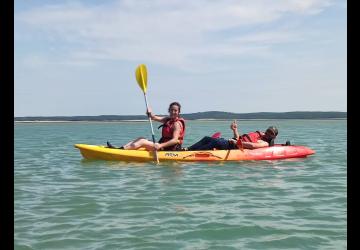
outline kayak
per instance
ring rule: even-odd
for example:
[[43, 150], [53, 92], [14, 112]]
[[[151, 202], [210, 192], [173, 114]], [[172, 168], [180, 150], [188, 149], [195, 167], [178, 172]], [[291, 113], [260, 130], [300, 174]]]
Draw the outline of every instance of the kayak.
[[[189, 151], [157, 151], [159, 161], [181, 161], [185, 162], [204, 161], [238, 161], [261, 160], [275, 160], [293, 158], [303, 158], [315, 153], [315, 151], [305, 146], [275, 144], [274, 146], [255, 149], [243, 149], [221, 150], [211, 150]], [[143, 149], [133, 150], [128, 150], [112, 148], [109, 148], [105, 146], [99, 145], [75, 144], [74, 146], [79, 149], [84, 159], [89, 159], [115, 161], [143, 162], [154, 161], [154, 152]]]

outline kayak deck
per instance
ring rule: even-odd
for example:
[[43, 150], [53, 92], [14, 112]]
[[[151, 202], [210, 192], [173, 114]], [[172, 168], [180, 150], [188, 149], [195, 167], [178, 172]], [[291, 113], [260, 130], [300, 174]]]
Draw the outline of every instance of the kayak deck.
[[[273, 160], [293, 158], [303, 158], [316, 153], [313, 150], [304, 146], [293, 145], [289, 146], [286, 146], [279, 144], [273, 146], [255, 149], [251, 149], [215, 150], [185, 151], [157, 151], [159, 161], [235, 161], [258, 160]], [[112, 161], [130, 161], [145, 162], [154, 160], [154, 152], [142, 149], [138, 150], [129, 150], [110, 148], [100, 145], [75, 144], [74, 146], [79, 149], [82, 155], [86, 159], [92, 159]]]

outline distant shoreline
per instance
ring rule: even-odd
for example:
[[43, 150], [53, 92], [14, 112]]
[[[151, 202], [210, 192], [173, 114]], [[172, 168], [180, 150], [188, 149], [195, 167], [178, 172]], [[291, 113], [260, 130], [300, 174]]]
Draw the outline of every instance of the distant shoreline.
[[[29, 120], [27, 121], [14, 121], [14, 123], [120, 123], [141, 122], [148, 122], [148, 120], [113, 120], [109, 121], [103, 120], [93, 121], [81, 120], [78, 121], [60, 120], [53, 121], [49, 120], [41, 120], [43, 121], [35, 120]], [[267, 118], [269, 119], [257, 118], [259, 119], [253, 118], [255, 119], [236, 119], [234, 120], [243, 121], [249, 121], [274, 120], [347, 120], [347, 118]], [[187, 121], [202, 121], [207, 122], [226, 121], [231, 121], [235, 119], [193, 119]]]
[[[181, 116], [186, 120], [207, 121], [250, 120], [272, 120], [295, 119], [321, 119], [319, 120], [328, 119], [347, 119], [347, 112], [331, 111], [303, 111], [281, 112], [268, 112], [246, 113], [235, 113], [219, 111], [208, 111], [204, 112], [181, 114]], [[32, 116], [14, 117], [14, 122], [143, 122], [148, 120], [146, 115], [98, 115], [96, 116]], [[158, 114], [161, 116], [166, 116], [166, 114]]]

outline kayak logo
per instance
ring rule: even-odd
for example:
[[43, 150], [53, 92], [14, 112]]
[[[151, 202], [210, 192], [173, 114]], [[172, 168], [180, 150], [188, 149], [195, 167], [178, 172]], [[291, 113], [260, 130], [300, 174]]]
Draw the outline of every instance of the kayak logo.
[[178, 157], [178, 154], [174, 153], [165, 153], [165, 156], [172, 157]]

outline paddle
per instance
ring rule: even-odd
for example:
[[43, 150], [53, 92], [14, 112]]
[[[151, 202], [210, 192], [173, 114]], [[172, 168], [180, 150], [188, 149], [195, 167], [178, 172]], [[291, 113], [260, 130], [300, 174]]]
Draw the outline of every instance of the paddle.
[[[136, 78], [138, 84], [142, 90], [144, 94], [145, 104], [146, 104], [146, 108], [148, 111], [147, 96], [146, 98], [147, 82], [147, 70], [145, 65], [143, 63], [136, 68], [135, 74]], [[152, 122], [150, 115], [148, 117], [150, 123], [152, 135], [152, 140], [155, 147], [155, 139]], [[158, 154], [157, 156], [157, 151], [155, 148], [154, 153], [155, 159], [157, 163], [159, 163]]]

